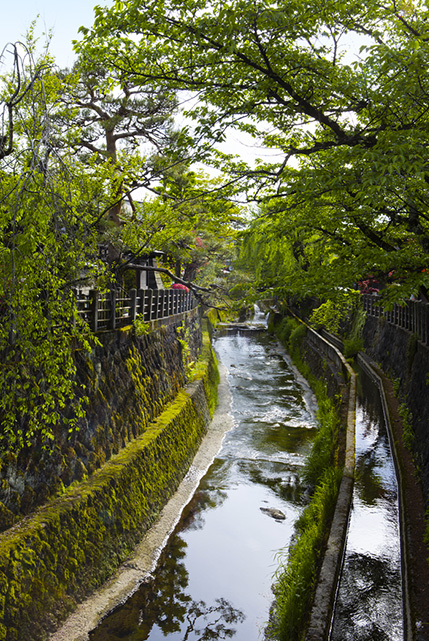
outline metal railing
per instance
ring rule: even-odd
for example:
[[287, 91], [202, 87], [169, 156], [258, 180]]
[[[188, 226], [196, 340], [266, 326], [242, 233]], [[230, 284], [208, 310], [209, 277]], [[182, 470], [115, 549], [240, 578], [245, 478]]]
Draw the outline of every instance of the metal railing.
[[362, 300], [363, 308], [366, 313], [371, 316], [381, 318], [385, 318], [387, 322], [416, 334], [421, 342], [429, 346], [429, 305], [421, 301], [414, 301], [410, 300], [404, 301], [401, 305], [395, 304], [392, 310], [386, 310], [381, 303], [381, 296], [373, 294], [362, 294]]
[[164, 318], [192, 310], [199, 304], [193, 293], [182, 290], [157, 290], [149, 289], [139, 290], [133, 289], [126, 295], [115, 290], [102, 294], [97, 290], [90, 290], [87, 294], [80, 291], [76, 292], [77, 307], [79, 316], [88, 323], [93, 331], [105, 329], [116, 329], [131, 324], [138, 316], [145, 322]]

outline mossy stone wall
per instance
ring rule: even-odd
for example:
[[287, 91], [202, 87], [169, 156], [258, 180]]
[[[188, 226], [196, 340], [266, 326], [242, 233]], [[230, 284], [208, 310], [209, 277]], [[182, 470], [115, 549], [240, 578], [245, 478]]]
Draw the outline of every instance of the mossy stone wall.
[[99, 586], [125, 558], [154, 520], [185, 474], [210, 421], [210, 409], [215, 406], [218, 380], [216, 361], [207, 338], [196, 371], [196, 379], [177, 395], [157, 419], [146, 424], [145, 431], [130, 442], [90, 477], [67, 490], [64, 494], [25, 518], [0, 536], [0, 641], [35, 641], [46, 638], [48, 631], [75, 606], [76, 602]]
[[392, 325], [383, 318], [376, 318], [368, 316], [365, 323], [363, 334], [366, 351], [395, 382], [395, 386], [398, 392], [400, 401], [404, 403], [409, 411], [409, 422], [414, 434], [412, 441], [412, 448], [415, 461], [419, 468], [427, 507], [429, 504], [429, 348], [417, 340], [417, 336], [408, 331]]
[[0, 533], [49, 499], [61, 493], [74, 482], [82, 480], [92, 474], [129, 442], [144, 432], [148, 426], [165, 408], [187, 381], [187, 359], [196, 360], [201, 350], [202, 336], [199, 312], [197, 309], [157, 322], [157, 329], [139, 337], [131, 326], [119, 331], [98, 333], [101, 344], [89, 354], [80, 352], [76, 354], [78, 383], [89, 400], [85, 417], [80, 420], [76, 431], [70, 436], [67, 425], [57, 430], [54, 441], [44, 450], [38, 441], [18, 456], [9, 455], [0, 460]]

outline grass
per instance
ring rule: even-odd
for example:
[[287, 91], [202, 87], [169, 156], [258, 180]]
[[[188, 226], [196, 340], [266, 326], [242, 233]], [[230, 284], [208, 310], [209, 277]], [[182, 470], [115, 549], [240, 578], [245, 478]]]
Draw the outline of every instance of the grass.
[[339, 484], [341, 477], [341, 471], [330, 466], [324, 473], [316, 488], [311, 502], [304, 511], [297, 523], [298, 538], [286, 557], [280, 564], [275, 579], [275, 601], [270, 628], [270, 634], [281, 641], [302, 641], [312, 602], [320, 560], [326, 537], [326, 525], [332, 518], [335, 508]]
[[337, 466], [337, 448], [339, 421], [334, 400], [328, 397], [325, 382], [316, 378], [302, 358], [302, 342], [306, 333], [306, 326], [291, 318], [284, 318], [273, 331], [288, 350], [296, 366], [309, 382], [316, 396], [318, 403], [317, 419], [319, 428], [304, 468], [304, 480], [313, 490], [311, 501], [296, 523], [297, 536], [292, 548], [279, 557], [279, 566], [275, 578], [275, 599], [267, 632], [269, 637], [283, 641], [302, 641], [308, 623], [318, 572], [327, 535], [334, 511], [342, 472]]

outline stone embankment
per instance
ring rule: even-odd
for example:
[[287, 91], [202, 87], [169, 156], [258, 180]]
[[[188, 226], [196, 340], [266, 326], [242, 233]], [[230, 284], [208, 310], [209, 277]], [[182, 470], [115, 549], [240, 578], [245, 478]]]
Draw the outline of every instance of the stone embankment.
[[[101, 425], [104, 436], [114, 429], [114, 425], [105, 426], [105, 421], [115, 421], [121, 425], [115, 453], [98, 469], [88, 469], [81, 481], [76, 480], [58, 496], [22, 519], [0, 536], [0, 641], [42, 640], [77, 603], [103, 583], [127, 556], [156, 518], [185, 475], [206, 431], [215, 406], [218, 375], [216, 362], [207, 336], [200, 357], [193, 367], [193, 381], [184, 388], [185, 368], [183, 350], [193, 350], [192, 343], [198, 340], [198, 329], [187, 331], [182, 318], [177, 323], [141, 338], [123, 333], [104, 343], [105, 354], [93, 354], [94, 419], [88, 418], [88, 430], [92, 432], [94, 424]], [[95, 451], [105, 440], [103, 435], [98, 440], [88, 439]], [[156, 370], [152, 381], [147, 359], [149, 354]], [[99, 417], [95, 416], [97, 406], [104, 410]]]
[[90, 352], [82, 351], [76, 352], [77, 382], [82, 394], [88, 398], [85, 413], [71, 435], [67, 423], [57, 428], [54, 442], [45, 444], [37, 443], [16, 455], [8, 454], [0, 463], [0, 532], [6, 530], [24, 516], [62, 492], [74, 482], [79, 482], [92, 474], [129, 442], [141, 434], [175, 397], [186, 381], [186, 360], [195, 361], [201, 350], [201, 328], [198, 309], [146, 324], [146, 333], [139, 335], [129, 326], [117, 331], [102, 331], [97, 334], [98, 343]]

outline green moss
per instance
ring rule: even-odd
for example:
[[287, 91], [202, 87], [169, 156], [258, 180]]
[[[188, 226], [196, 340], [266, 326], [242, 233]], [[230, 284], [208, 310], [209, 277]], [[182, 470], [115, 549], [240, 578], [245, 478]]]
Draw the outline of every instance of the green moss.
[[275, 588], [275, 600], [268, 632], [280, 641], [300, 641], [304, 637], [313, 598], [324, 543], [334, 511], [342, 472], [337, 466], [337, 458], [339, 419], [334, 402], [327, 395], [325, 381], [315, 378], [305, 360], [304, 339], [306, 335], [306, 327], [294, 319], [285, 318], [273, 328], [275, 332], [288, 349], [295, 364], [309, 382], [316, 396], [319, 408], [317, 414], [319, 429], [306, 463], [304, 472], [305, 480], [313, 487], [313, 496], [297, 525], [297, 539], [286, 560], [281, 562], [276, 577]]
[[[51, 625], [52, 616], [65, 616], [72, 604], [100, 585], [126, 557], [155, 519], [184, 476], [207, 428], [208, 408], [214, 409], [218, 376], [216, 364], [210, 344], [206, 339], [201, 357], [195, 368], [194, 379], [189, 392], [182, 390], [155, 421], [147, 424], [144, 432], [135, 439], [88, 479], [67, 489], [63, 495], [42, 508], [31, 518], [0, 536], [0, 637], [8, 640], [41, 639], [45, 637], [44, 629]], [[130, 367], [140, 367], [138, 356], [134, 352], [129, 359]], [[201, 400], [205, 396], [206, 411], [201, 411]]]

